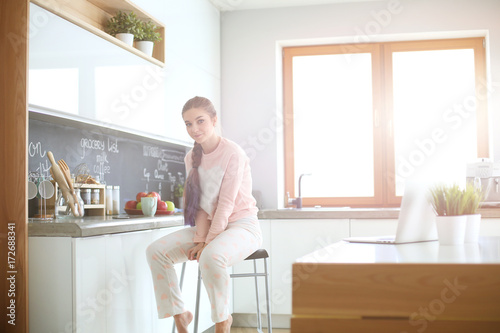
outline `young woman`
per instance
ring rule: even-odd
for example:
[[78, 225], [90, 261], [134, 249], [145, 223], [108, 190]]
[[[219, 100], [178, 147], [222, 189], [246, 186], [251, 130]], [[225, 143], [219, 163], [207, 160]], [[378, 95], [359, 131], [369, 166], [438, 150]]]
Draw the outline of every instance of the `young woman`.
[[216, 333], [228, 333], [233, 319], [229, 313], [229, 275], [226, 268], [242, 261], [261, 246], [262, 238], [257, 216], [256, 202], [252, 195], [252, 185], [249, 159], [241, 148], [235, 143], [216, 134], [215, 128], [217, 117], [214, 107], [208, 99], [201, 97], [194, 97], [183, 106], [182, 114], [188, 133], [195, 141], [194, 148], [184, 157], [188, 176], [185, 187], [185, 208], [184, 212], [185, 224], [190, 226], [159, 239], [151, 244], [147, 250], [147, 257], [152, 274], [159, 318], [174, 317], [177, 329], [181, 333], [188, 332], [188, 326], [194, 316], [184, 307], [174, 265], [189, 260], [197, 260], [211, 305], [211, 316], [214, 323]]

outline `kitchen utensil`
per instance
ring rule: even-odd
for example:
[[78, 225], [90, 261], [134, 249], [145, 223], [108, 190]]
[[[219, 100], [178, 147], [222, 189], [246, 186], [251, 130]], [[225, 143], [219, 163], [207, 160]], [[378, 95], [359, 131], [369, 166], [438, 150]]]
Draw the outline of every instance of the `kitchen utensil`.
[[38, 192], [37, 187], [35, 183], [31, 181], [29, 181], [28, 184], [28, 200], [30, 200], [36, 197], [37, 193]]
[[59, 166], [55, 161], [54, 157], [51, 151], [47, 151], [47, 155], [52, 165], [50, 169], [51, 174], [60, 187], [64, 197], [66, 201], [70, 207], [74, 216], [79, 216], [78, 210], [75, 206], [75, 202], [65, 178]]
[[83, 207], [81, 207], [78, 199], [74, 190], [73, 183], [71, 179], [70, 170], [68, 166], [64, 160], [60, 159], [58, 162], [58, 164], [68, 184], [70, 190], [73, 196], [73, 198], [76, 204], [77, 204], [79, 215], [82, 216], [84, 215], [83, 211]]
[[40, 195], [43, 199], [47, 199], [51, 198], [54, 194], [54, 185], [48, 180], [44, 180], [39, 184], [38, 189]]

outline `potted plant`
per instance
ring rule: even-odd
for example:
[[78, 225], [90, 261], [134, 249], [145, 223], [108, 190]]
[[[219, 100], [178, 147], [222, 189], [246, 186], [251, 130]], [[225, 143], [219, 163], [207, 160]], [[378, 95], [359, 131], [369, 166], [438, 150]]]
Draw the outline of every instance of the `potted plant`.
[[174, 204], [177, 208], [182, 209], [183, 209], [184, 199], [183, 201], [184, 190], [184, 186], [180, 183], [176, 185], [174, 189]]
[[151, 21], [145, 22], [140, 22], [137, 29], [137, 33], [135, 37], [136, 43], [137, 48], [146, 54], [152, 57], [154, 43], [161, 40], [160, 33], [156, 32], [158, 28], [155, 23]]
[[476, 187], [472, 184], [467, 184], [465, 189], [463, 191], [464, 213], [467, 219], [466, 224], [465, 239], [465, 243], [474, 243], [478, 241], [479, 235], [480, 226], [481, 218], [481, 214], [477, 213], [480, 203], [483, 198], [481, 189]]
[[463, 198], [463, 192], [458, 185], [436, 185], [430, 190], [431, 198], [430, 200], [434, 210], [437, 215], [436, 220], [436, 224], [440, 245], [455, 245], [464, 243], [466, 226], [465, 205]]
[[111, 35], [112, 35], [126, 43], [132, 47], [134, 39], [138, 32], [138, 27], [140, 27], [141, 21], [139, 20], [134, 12], [126, 13], [119, 10], [116, 15], [108, 20], [106, 27], [106, 32]]

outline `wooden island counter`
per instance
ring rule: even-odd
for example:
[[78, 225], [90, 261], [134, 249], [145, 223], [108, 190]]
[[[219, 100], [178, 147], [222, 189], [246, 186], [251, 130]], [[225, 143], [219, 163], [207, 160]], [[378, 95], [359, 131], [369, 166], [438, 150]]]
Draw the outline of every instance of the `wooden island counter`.
[[479, 243], [456, 246], [440, 246], [438, 242], [393, 245], [353, 244], [341, 241], [299, 258], [293, 265], [292, 309], [291, 332], [368, 332], [372, 333], [449, 332], [500, 332], [500, 237], [482, 237]]

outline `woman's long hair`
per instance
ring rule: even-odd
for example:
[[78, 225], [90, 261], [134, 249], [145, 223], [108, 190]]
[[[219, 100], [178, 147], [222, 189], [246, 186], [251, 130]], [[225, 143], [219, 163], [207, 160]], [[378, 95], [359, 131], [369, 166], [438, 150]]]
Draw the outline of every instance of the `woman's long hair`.
[[[203, 153], [201, 145], [195, 142], [192, 152], [192, 167], [186, 180], [184, 195], [184, 199], [185, 203], [184, 208], [184, 224], [186, 225], [195, 226], [195, 219], [199, 206], [201, 195], [201, 189], [198, 168], [201, 163], [202, 155]], [[212, 118], [216, 116], [216, 111], [211, 101], [206, 98], [196, 96], [186, 102], [182, 110], [182, 114], [191, 109], [196, 108], [203, 108], [209, 115]]]

